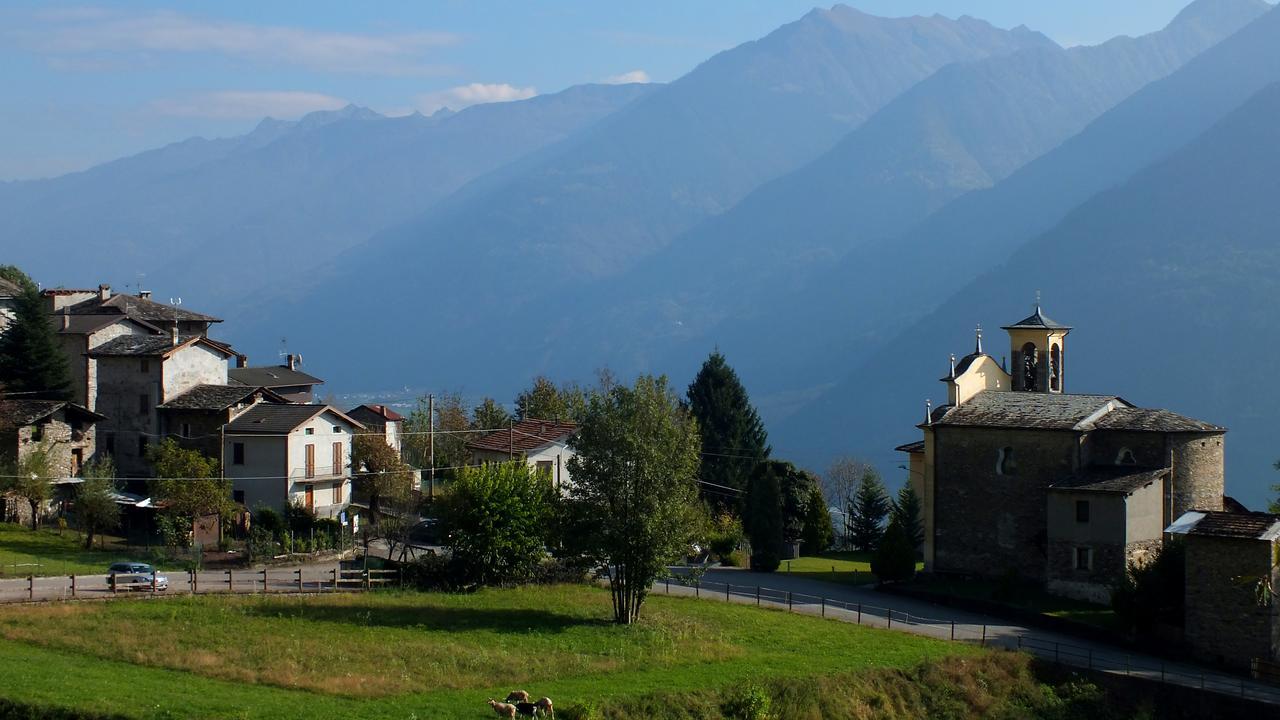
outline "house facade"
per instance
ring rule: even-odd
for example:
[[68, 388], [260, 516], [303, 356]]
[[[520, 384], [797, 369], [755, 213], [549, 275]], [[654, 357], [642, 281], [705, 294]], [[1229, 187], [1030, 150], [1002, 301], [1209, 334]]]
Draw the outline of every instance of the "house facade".
[[[20, 462], [39, 449], [45, 449], [50, 453], [52, 478], [55, 483], [79, 476], [86, 463], [94, 459], [96, 452], [96, 424], [105, 418], [77, 404], [65, 401], [18, 399], [0, 399], [0, 460]], [[18, 522], [28, 522], [30, 518], [30, 504], [7, 498], [0, 518]]]
[[368, 431], [382, 435], [390, 447], [400, 454], [402, 446], [402, 435], [404, 417], [384, 405], [376, 404], [364, 404], [350, 410], [347, 415], [363, 424]]
[[552, 481], [555, 487], [565, 492], [572, 482], [567, 463], [574, 454], [567, 444], [577, 430], [575, 423], [531, 419], [514, 422], [508, 429], [495, 431], [467, 444], [472, 462], [478, 464], [489, 462], [504, 462], [521, 459]]
[[1137, 407], [1117, 395], [1066, 394], [1066, 338], [1072, 328], [1049, 319], [1038, 306], [1030, 317], [1004, 328], [1009, 334], [1013, 370], [983, 352], [980, 330], [974, 352], [958, 361], [953, 357], [946, 377], [948, 402], [938, 408], [927, 407], [920, 440], [897, 448], [910, 456], [910, 481], [922, 499], [926, 571], [993, 577], [1012, 575], [1042, 582], [1051, 591], [1081, 599], [1105, 602], [1128, 562], [1142, 559], [1161, 543], [1163, 527], [1187, 510], [1221, 511], [1224, 502], [1223, 448], [1225, 428], [1162, 410]]
[[352, 485], [351, 451], [354, 434], [364, 428], [361, 424], [331, 406], [259, 402], [238, 415], [223, 430], [224, 475], [233, 481], [234, 500], [252, 509], [267, 507], [278, 509], [294, 504], [309, 508], [321, 517], [335, 517], [350, 504]]

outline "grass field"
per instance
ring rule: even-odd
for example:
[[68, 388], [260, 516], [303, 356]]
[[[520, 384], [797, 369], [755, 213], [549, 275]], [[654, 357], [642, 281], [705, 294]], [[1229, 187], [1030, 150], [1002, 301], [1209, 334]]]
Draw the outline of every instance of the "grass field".
[[[125, 547], [117, 537], [106, 537], [103, 546], [95, 538], [94, 549], [83, 548], [83, 536], [71, 529], [60, 531], [56, 528], [45, 527], [33, 532], [29, 528], [9, 523], [0, 523], [0, 577], [36, 575], [104, 574], [112, 562], [131, 560], [149, 562], [153, 560], [152, 554], [143, 549]], [[161, 568], [170, 569], [160, 562]]]
[[824, 620], [715, 602], [661, 597], [650, 598], [641, 624], [626, 629], [610, 625], [608, 593], [582, 585], [483, 591], [470, 595], [393, 592], [314, 597], [207, 597], [2, 607], [0, 616], [0, 697], [145, 717], [168, 711], [180, 717], [297, 718], [484, 717], [484, 699], [518, 687], [555, 698], [558, 706], [659, 693], [702, 691], [759, 679], [805, 677], [877, 668], [903, 670], [943, 656], [977, 657], [983, 653], [969, 647]]
[[[874, 583], [875, 578], [870, 569], [871, 553], [858, 551], [823, 553], [817, 556], [806, 556], [791, 560], [784, 560], [778, 569], [779, 573], [788, 573], [805, 578], [851, 585], [860, 585]], [[923, 564], [919, 563], [917, 568], [922, 570]]]

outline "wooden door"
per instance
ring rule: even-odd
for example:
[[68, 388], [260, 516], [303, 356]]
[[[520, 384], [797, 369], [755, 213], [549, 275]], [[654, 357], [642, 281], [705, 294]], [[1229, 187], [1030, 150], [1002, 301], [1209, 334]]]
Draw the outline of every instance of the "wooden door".
[[314, 485], [309, 484], [305, 486], [305, 505], [308, 510], [314, 510]]
[[311, 478], [315, 477], [315, 448], [314, 444], [307, 444], [305, 447], [305, 478]]
[[344, 468], [344, 444], [341, 442], [335, 442], [332, 446], [332, 459], [333, 465], [332, 474], [337, 475], [342, 475]]

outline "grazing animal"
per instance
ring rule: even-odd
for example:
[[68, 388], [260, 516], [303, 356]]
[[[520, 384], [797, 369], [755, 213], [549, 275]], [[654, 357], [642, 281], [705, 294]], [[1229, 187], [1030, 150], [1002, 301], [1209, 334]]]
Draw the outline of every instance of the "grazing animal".
[[536, 717], [540, 706], [530, 702], [517, 702], [515, 704], [516, 714], [526, 717]]
[[518, 702], [530, 702], [530, 695], [527, 691], [521, 690], [514, 690], [505, 698], [505, 702], [509, 703]]
[[535, 703], [533, 704], [539, 708], [545, 717], [554, 718], [554, 712], [551, 698], [544, 696]]
[[514, 719], [517, 709], [515, 705], [507, 703], [499, 702], [493, 699], [488, 699], [488, 704], [498, 715], [510, 719]]

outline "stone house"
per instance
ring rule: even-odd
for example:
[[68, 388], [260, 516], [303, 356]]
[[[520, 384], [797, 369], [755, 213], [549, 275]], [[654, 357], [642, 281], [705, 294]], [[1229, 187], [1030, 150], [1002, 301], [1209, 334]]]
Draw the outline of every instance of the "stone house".
[[1066, 394], [1066, 338], [1072, 328], [1049, 319], [1037, 304], [1033, 315], [1007, 327], [1014, 372], [983, 351], [980, 330], [974, 352], [958, 361], [952, 356], [949, 373], [940, 379], [947, 385], [948, 403], [926, 411], [921, 440], [898, 447], [910, 456], [910, 480], [923, 502], [925, 570], [992, 577], [1012, 574], [1044, 583], [1050, 590], [1084, 599], [1103, 600], [1128, 563], [1159, 545], [1160, 529], [1188, 509], [1221, 510], [1223, 506], [1223, 442], [1226, 429], [1164, 410], [1140, 408], [1115, 395]]
[[94, 410], [97, 400], [97, 358], [88, 353], [109, 341], [121, 336], [157, 336], [161, 334], [159, 327], [121, 315], [74, 315], [67, 313], [59, 313], [50, 317], [57, 339], [68, 360], [74, 401]]
[[[38, 448], [48, 448], [52, 457], [54, 482], [77, 477], [86, 463], [93, 459], [96, 453], [96, 424], [105, 418], [77, 404], [65, 401], [25, 399], [0, 399], [0, 461], [11, 462], [21, 461]], [[30, 506], [25, 502], [6, 502], [3, 517], [24, 523], [30, 519]]]
[[223, 428], [224, 475], [233, 481], [233, 500], [250, 508], [269, 507], [278, 509], [294, 504], [305, 506], [321, 517], [334, 517], [349, 506], [352, 487], [351, 451], [353, 436], [365, 426], [329, 405], [258, 402], [238, 415]]
[[280, 395], [289, 402], [307, 404], [314, 403], [314, 387], [324, 381], [299, 370], [301, 356], [288, 354], [286, 365], [266, 366], [239, 366], [228, 370], [228, 378], [231, 383], [254, 387], [265, 387]]
[[191, 311], [176, 305], [163, 304], [152, 300], [150, 291], [141, 291], [135, 295], [111, 292], [110, 286], [103, 284], [96, 290], [66, 289], [52, 289], [42, 291], [47, 313], [54, 314], [123, 316], [167, 331], [175, 327], [181, 335], [207, 335], [211, 324], [223, 322], [218, 318]]
[[1184, 513], [1166, 532], [1184, 536], [1186, 546], [1185, 641], [1200, 658], [1245, 668], [1254, 660], [1272, 662], [1280, 660], [1280, 606], [1272, 591], [1280, 589], [1280, 549], [1280, 516], [1267, 513], [1191, 512]]
[[225, 384], [200, 384], [158, 406], [159, 435], [177, 440], [182, 446], [200, 451], [207, 456], [222, 459], [221, 454], [223, 449], [222, 434], [224, 426], [251, 407], [262, 402], [282, 404], [288, 401], [269, 389]]
[[567, 465], [568, 461], [574, 454], [567, 444], [578, 429], [575, 423], [533, 419], [526, 419], [514, 423], [507, 429], [490, 432], [466, 445], [473, 463], [504, 462], [520, 458], [551, 480], [556, 487], [564, 491], [572, 481]]
[[124, 476], [143, 477], [150, 473], [145, 457], [146, 445], [161, 438], [163, 430], [158, 408], [199, 385], [225, 385], [227, 380], [227, 362], [235, 354], [227, 346], [200, 335], [181, 335], [172, 330], [162, 335], [127, 335], [115, 338], [89, 351], [88, 355], [96, 361], [97, 380], [94, 409], [107, 417], [99, 426], [102, 449], [114, 457], [119, 472]]

